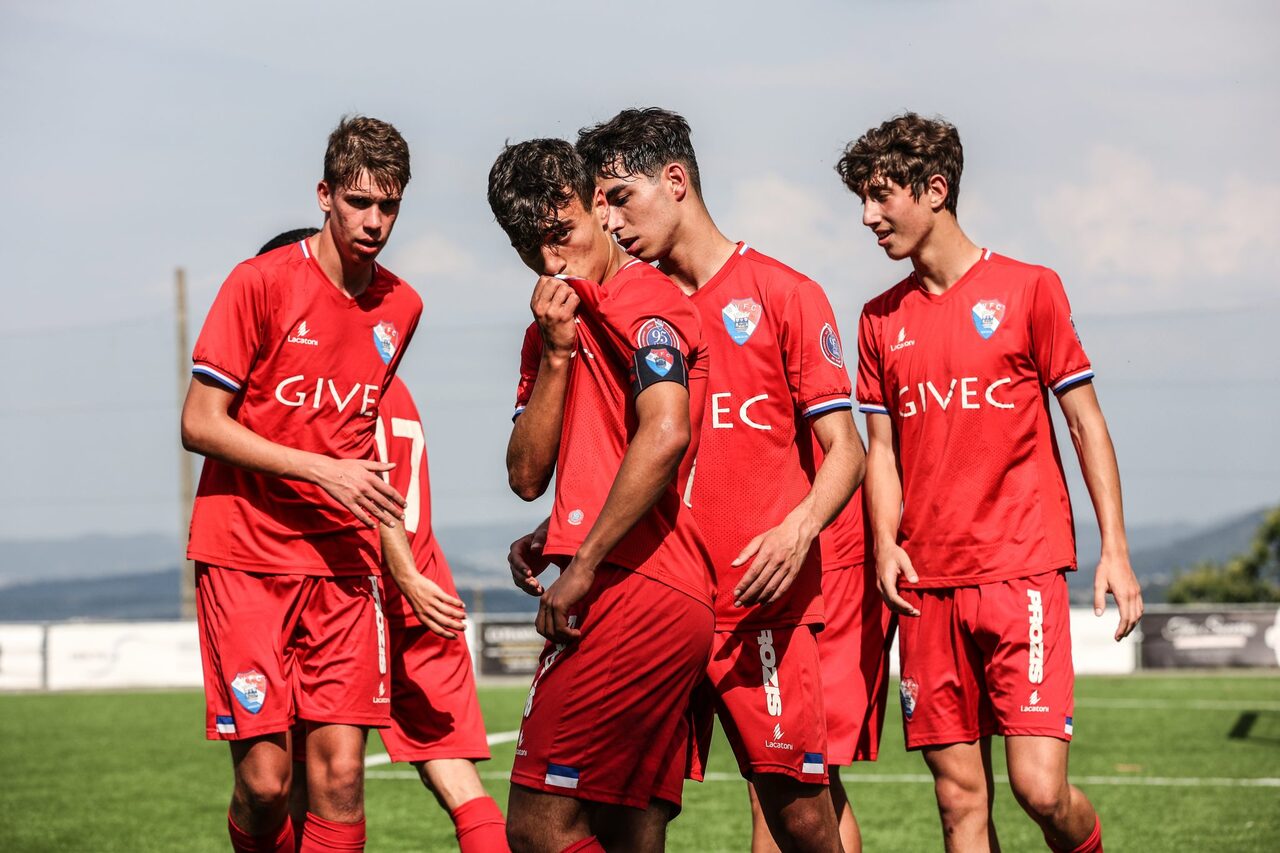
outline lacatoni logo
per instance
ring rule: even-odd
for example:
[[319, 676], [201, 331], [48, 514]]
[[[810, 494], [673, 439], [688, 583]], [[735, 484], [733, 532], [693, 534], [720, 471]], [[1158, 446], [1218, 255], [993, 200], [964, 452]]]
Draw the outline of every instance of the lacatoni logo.
[[399, 334], [394, 325], [386, 321], [380, 321], [373, 329], [373, 337], [376, 348], [380, 357], [385, 364], [389, 364], [395, 354], [398, 341]]
[[773, 642], [772, 631], [767, 629], [761, 631], [757, 637], [767, 711], [771, 717], [779, 717], [782, 713], [782, 703], [777, 668], [777, 655]]
[[1029, 647], [1028, 670], [1028, 679], [1030, 683], [1037, 684], [1043, 682], [1044, 642], [1043, 619], [1043, 610], [1041, 594], [1038, 590], [1028, 590]]
[[995, 333], [1004, 317], [1005, 313], [1005, 306], [996, 299], [988, 299], [977, 302], [972, 309], [972, 319], [976, 330], [983, 339], [988, 339]]
[[331, 402], [340, 413], [358, 401], [360, 415], [376, 416], [380, 389], [379, 385], [355, 383], [349, 390], [340, 391], [332, 379], [318, 377], [313, 382], [303, 375], [296, 375], [281, 381], [275, 389], [275, 398], [283, 405], [296, 408], [307, 406], [314, 409], [319, 409]]
[[971, 410], [982, 409], [984, 401], [990, 407], [1002, 409], [1014, 409], [1015, 405], [1000, 398], [1004, 386], [1012, 383], [1011, 377], [1003, 377], [987, 383], [977, 377], [952, 378], [945, 386], [946, 394], [930, 380], [916, 384], [914, 388], [910, 386], [903, 386], [898, 390], [899, 413], [902, 418], [909, 418], [933, 408], [945, 411], [954, 403], [962, 409]]
[[820, 333], [820, 347], [825, 358], [836, 367], [844, 367], [841, 343], [833, 327], [825, 323]]
[[1027, 704], [1020, 706], [1020, 710], [1025, 713], [1048, 713], [1051, 709], [1046, 705], [1040, 705], [1041, 698], [1037, 690], [1033, 690], [1030, 696]]
[[318, 341], [310, 337], [311, 332], [305, 320], [299, 323], [294, 334], [289, 335], [286, 340], [290, 343], [311, 346], [318, 346]]
[[914, 339], [907, 339], [906, 334], [905, 327], [900, 328], [895, 344], [890, 345], [890, 351], [895, 352], [905, 348], [916, 345]]
[[795, 749], [791, 743], [783, 741], [784, 733], [779, 724], [775, 724], [772, 734], [772, 739], [765, 739], [765, 748], [788, 750]]

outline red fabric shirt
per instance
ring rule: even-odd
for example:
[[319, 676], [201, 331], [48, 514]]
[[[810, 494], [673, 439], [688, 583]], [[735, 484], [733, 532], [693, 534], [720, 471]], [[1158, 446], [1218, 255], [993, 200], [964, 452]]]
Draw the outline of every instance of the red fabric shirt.
[[[243, 262], [232, 271], [212, 305], [193, 352], [193, 373], [210, 377], [236, 392], [229, 415], [253, 432], [276, 443], [337, 458], [374, 459], [374, 433], [379, 402], [416, 327], [423, 304], [411, 287], [379, 266], [369, 287], [356, 300], [343, 295], [320, 269], [304, 241]], [[187, 557], [228, 568], [272, 574], [344, 575], [378, 573], [380, 560], [378, 532], [363, 525], [318, 486], [264, 475], [206, 458], [196, 496]]]
[[850, 388], [836, 323], [826, 295], [816, 282], [743, 244], [719, 272], [690, 298], [702, 316], [711, 356], [708, 407], [693, 485], [694, 515], [711, 551], [717, 586], [717, 631], [822, 623], [823, 617], [820, 578], [822, 557], [815, 547], [784, 599], [770, 606], [734, 608], [733, 591], [750, 564], [735, 567], [730, 564], [753, 537], [780, 523], [809, 493], [814, 475], [816, 443], [807, 419], [826, 412], [851, 408]]
[[[656, 504], [631, 528], [605, 560], [658, 581], [711, 606], [714, 591], [706, 548], [688, 506], [682, 500], [693, 460], [697, 455], [708, 368], [708, 354], [699, 317], [672, 281], [647, 264], [636, 261], [626, 266], [603, 285], [581, 279], [569, 279], [580, 299], [577, 315], [577, 341], [566, 394], [550, 527], [544, 553], [566, 566], [599, 516], [637, 423], [629, 370], [636, 350], [657, 343], [681, 351], [687, 364], [692, 438], [676, 479], [665, 487]], [[541, 354], [541, 338], [535, 324], [526, 331], [521, 358], [521, 378], [517, 389], [516, 416], [524, 409], [534, 386]]]
[[919, 587], [952, 587], [991, 583], [1076, 566], [1072, 512], [1048, 407], [1048, 390], [1058, 393], [1094, 375], [1074, 329], [1070, 307], [1058, 276], [1047, 268], [1021, 263], [984, 250], [982, 259], [942, 295], [930, 294], [911, 276], [866, 305], [861, 318], [857, 394], [862, 412], [888, 415], [892, 421], [903, 488], [903, 510], [898, 539], [919, 574]]
[[[388, 482], [406, 499], [403, 524], [411, 546], [415, 564], [420, 572], [451, 595], [456, 595], [456, 589], [448, 565], [432, 527], [430, 482], [424, 430], [419, 412], [405, 383], [396, 376], [382, 397], [377, 419], [376, 442], [379, 458], [396, 465], [387, 475]], [[385, 597], [384, 610], [387, 618], [399, 624], [416, 624], [416, 616], [393, 580], [384, 584]]]

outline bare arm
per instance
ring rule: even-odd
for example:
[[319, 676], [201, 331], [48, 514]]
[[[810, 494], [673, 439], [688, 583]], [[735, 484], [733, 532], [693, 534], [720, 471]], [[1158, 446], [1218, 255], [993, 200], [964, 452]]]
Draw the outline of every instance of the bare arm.
[[370, 460], [338, 459], [277, 444], [255, 433], [234, 420], [228, 413], [235, 393], [205, 376], [194, 376], [189, 386], [181, 417], [182, 442], [185, 449], [226, 463], [271, 476], [312, 483], [319, 486], [366, 525], [373, 528], [379, 522], [393, 528], [403, 516], [404, 499], [378, 475], [395, 465]]
[[1117, 461], [1108, 429], [1091, 382], [1085, 382], [1063, 392], [1058, 398], [1080, 462], [1083, 476], [1093, 504], [1101, 535], [1101, 556], [1095, 572], [1094, 591], [1094, 614], [1101, 616], [1105, 608], [1105, 596], [1109, 591], [1115, 599], [1121, 616], [1115, 636], [1117, 641], [1128, 635], [1136, 626], [1144, 610], [1140, 587], [1130, 565], [1123, 515], [1121, 487]]
[[544, 276], [539, 279], [531, 301], [531, 309], [538, 322], [543, 342], [537, 377], [528, 403], [514, 423], [507, 451], [507, 464], [510, 488], [523, 500], [531, 501], [541, 496], [549, 485], [557, 460], [563, 417], [563, 407], [572, 355], [576, 346], [575, 313], [579, 299], [567, 282], [552, 277]]
[[891, 609], [900, 614], [918, 616], [919, 612], [899, 595], [897, 586], [900, 575], [914, 584], [918, 579], [908, 555], [897, 543], [902, 507], [902, 487], [893, 440], [892, 424], [888, 415], [872, 413], [867, 415], [868, 440], [867, 469], [864, 491], [864, 499], [870, 519], [876, 567], [877, 581], [882, 596]]
[[600, 513], [571, 563], [543, 595], [536, 623], [539, 633], [556, 643], [578, 639], [581, 631], [567, 626], [567, 611], [587, 593], [600, 563], [642, 516], [651, 508], [674, 477], [691, 440], [688, 389], [676, 382], [661, 382], [644, 390], [636, 399], [637, 426]]
[[435, 583], [418, 570], [406, 532], [402, 526], [391, 528], [381, 524], [380, 529], [383, 563], [394, 581], [410, 604], [419, 622], [434, 633], [448, 639], [456, 638], [456, 632], [464, 630], [465, 605], [458, 599], [449, 595]]
[[809, 492], [779, 525], [756, 536], [733, 561], [734, 566], [755, 558], [735, 589], [735, 606], [776, 603], [788, 591], [801, 568], [814, 541], [822, 530], [839, 514], [863, 479], [866, 467], [864, 448], [851, 414], [847, 409], [823, 414], [812, 421], [812, 429], [825, 454]]

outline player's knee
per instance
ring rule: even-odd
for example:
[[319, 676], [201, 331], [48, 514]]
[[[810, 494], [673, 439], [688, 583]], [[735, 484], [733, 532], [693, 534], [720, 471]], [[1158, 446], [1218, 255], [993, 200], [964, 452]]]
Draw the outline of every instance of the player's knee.
[[324, 762], [322, 780], [318, 785], [312, 785], [312, 795], [323, 799], [342, 811], [358, 810], [362, 807], [363, 797], [363, 781], [364, 769], [362, 757], [358, 754], [353, 756], [330, 757]]
[[508, 846], [513, 853], [538, 853], [546, 848], [544, 828], [536, 815], [523, 810], [510, 809], [507, 816], [506, 829]]
[[287, 807], [290, 789], [288, 775], [268, 770], [241, 772], [236, 784], [237, 794], [239, 798], [252, 813], [269, 813], [278, 811]]
[[939, 810], [945, 822], [957, 822], [977, 814], [986, 812], [988, 805], [985, 784], [976, 785], [963, 780], [946, 777], [935, 779], [935, 794]]
[[1024, 810], [1034, 819], [1041, 823], [1058, 823], [1069, 809], [1070, 795], [1070, 787], [1056, 780], [1042, 779], [1022, 779], [1014, 781], [1012, 786], [1015, 797]]

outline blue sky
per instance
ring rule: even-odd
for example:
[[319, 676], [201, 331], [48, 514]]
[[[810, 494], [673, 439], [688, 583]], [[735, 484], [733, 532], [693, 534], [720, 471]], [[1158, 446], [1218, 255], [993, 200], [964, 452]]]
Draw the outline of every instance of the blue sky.
[[[904, 274], [875, 247], [831, 167], [846, 141], [904, 108], [953, 120], [967, 147], [959, 218], [973, 239], [1002, 253], [1055, 267], [1064, 278], [1119, 452], [1130, 522], [1207, 521], [1280, 499], [1279, 291], [1271, 280], [1280, 261], [1275, 152], [1280, 149], [1280, 63], [1271, 44], [1280, 16], [1274, 4], [897, 2], [436, 4], [220, 3], [197, 9], [147, 0], [119, 4], [7, 1], [0, 11], [0, 148], [10, 189], [0, 210], [0, 253], [6, 268], [0, 342], [7, 387], [0, 399], [1, 538], [177, 530], [177, 386], [171, 313], [173, 268], [186, 267], [192, 291], [192, 335], [229, 268], [279, 230], [319, 222], [313, 193], [327, 133], [343, 112], [362, 112], [394, 121], [412, 145], [415, 177], [384, 261], [421, 291], [428, 310], [403, 372], [425, 412], [438, 522], [450, 524], [537, 516], [506, 491], [502, 458], [530, 279], [493, 223], [484, 200], [485, 174], [504, 140], [573, 133], [630, 105], [661, 105], [684, 112], [693, 126], [708, 204], [724, 230], [822, 281], [850, 339], [861, 304]], [[1073, 472], [1074, 497], [1083, 509], [1088, 499]]]

